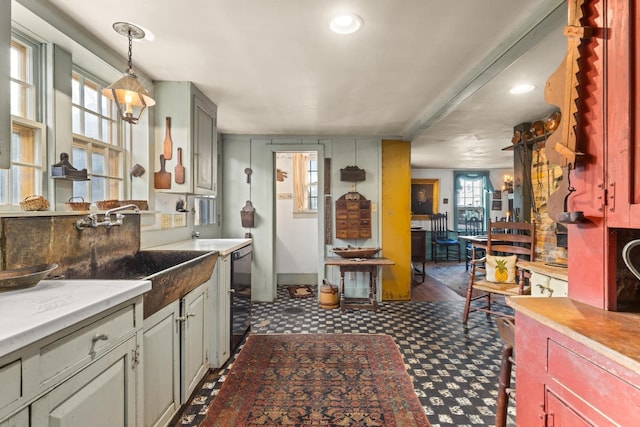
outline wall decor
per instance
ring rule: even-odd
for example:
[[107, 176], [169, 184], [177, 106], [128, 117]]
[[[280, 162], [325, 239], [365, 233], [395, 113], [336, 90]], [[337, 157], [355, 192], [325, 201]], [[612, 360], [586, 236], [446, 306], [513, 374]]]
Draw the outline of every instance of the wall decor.
[[336, 238], [341, 239], [357, 239], [362, 238], [366, 239], [371, 237], [371, 201], [366, 199], [360, 193], [354, 192], [349, 192], [340, 197], [335, 203], [336, 233]]
[[499, 211], [503, 210], [502, 209], [502, 200], [492, 200], [492, 210]]
[[438, 212], [438, 201], [439, 179], [411, 179], [411, 216], [413, 220], [424, 220], [429, 219], [431, 215]]
[[364, 169], [361, 169], [356, 166], [348, 166], [345, 168], [340, 170], [340, 181], [356, 182], [365, 181], [366, 173]]

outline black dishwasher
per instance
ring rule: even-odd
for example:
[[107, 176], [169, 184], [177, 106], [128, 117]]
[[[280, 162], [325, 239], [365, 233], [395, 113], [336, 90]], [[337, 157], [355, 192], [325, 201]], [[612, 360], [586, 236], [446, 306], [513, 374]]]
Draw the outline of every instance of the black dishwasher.
[[241, 342], [244, 336], [250, 328], [251, 320], [251, 275], [252, 253], [252, 248], [250, 244], [231, 253], [231, 308], [230, 312], [231, 316], [231, 353], [235, 350]]

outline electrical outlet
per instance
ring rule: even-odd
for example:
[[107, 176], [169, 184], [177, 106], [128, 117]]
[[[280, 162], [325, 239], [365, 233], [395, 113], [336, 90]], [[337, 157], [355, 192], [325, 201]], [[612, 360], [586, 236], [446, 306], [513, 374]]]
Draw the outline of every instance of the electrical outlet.
[[173, 226], [176, 227], [182, 227], [186, 226], [186, 214], [184, 213], [174, 213], [173, 216]]
[[161, 228], [171, 228], [172, 226], [172, 214], [162, 214], [161, 217]]

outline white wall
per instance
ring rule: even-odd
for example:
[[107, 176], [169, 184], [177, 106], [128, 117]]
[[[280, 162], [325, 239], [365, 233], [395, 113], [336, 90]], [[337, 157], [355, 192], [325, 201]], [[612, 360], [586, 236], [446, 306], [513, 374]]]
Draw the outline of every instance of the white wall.
[[[331, 158], [331, 197], [332, 245], [324, 246], [324, 215], [319, 215], [316, 236], [317, 255], [315, 261], [318, 268], [318, 285], [325, 277], [333, 283], [339, 283], [339, 272], [337, 268], [324, 268], [324, 257], [331, 254], [330, 248], [349, 245], [365, 247], [380, 245], [380, 234], [377, 208], [380, 202], [381, 139], [376, 137], [329, 138], [325, 139], [306, 137], [260, 137], [245, 135], [223, 135], [222, 148], [222, 182], [223, 186], [222, 227], [222, 237], [242, 237], [246, 231], [252, 233], [254, 254], [252, 284], [252, 297], [254, 301], [273, 301], [276, 295], [275, 276], [275, 253], [277, 243], [273, 236], [276, 228], [275, 215], [275, 153], [287, 151], [317, 151], [320, 164], [319, 182], [324, 183], [323, 158]], [[372, 202], [372, 231], [372, 238], [350, 241], [336, 240], [333, 224], [335, 200], [350, 191], [356, 191]], [[368, 278], [359, 273], [345, 283], [349, 296], [367, 296]], [[355, 165], [366, 171], [366, 180], [357, 184], [340, 181], [340, 169]], [[255, 228], [243, 229], [240, 222], [240, 209], [251, 199], [255, 210]], [[251, 183], [247, 185], [244, 170], [247, 166], [252, 168]], [[319, 198], [319, 212], [324, 212], [324, 198]], [[307, 246], [315, 244], [306, 242]]]
[[[317, 215], [307, 216], [294, 215], [293, 156], [291, 152], [276, 154], [276, 168], [286, 172], [287, 176], [282, 182], [276, 181], [276, 274], [306, 274], [318, 272], [317, 256], [318, 240]], [[319, 194], [322, 195], [322, 185], [319, 185]]]

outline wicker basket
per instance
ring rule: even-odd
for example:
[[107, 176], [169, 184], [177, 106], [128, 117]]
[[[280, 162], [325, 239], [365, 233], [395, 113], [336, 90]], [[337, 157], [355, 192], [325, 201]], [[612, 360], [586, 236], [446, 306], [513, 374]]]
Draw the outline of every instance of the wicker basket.
[[97, 208], [101, 210], [107, 210], [115, 208], [120, 206], [120, 202], [117, 200], [105, 200], [101, 201], [97, 201], [96, 204]]
[[20, 208], [25, 211], [43, 211], [49, 209], [49, 204], [47, 200], [43, 197], [38, 195], [32, 195], [26, 197], [21, 201], [19, 203]]
[[[65, 205], [68, 210], [75, 211], [88, 211], [90, 208], [90, 204], [89, 202], [85, 202], [83, 197], [79, 196], [78, 197], [74, 197], [70, 198], [68, 202], [65, 202]], [[80, 202], [72, 202], [73, 199], [78, 199], [83, 200]]]
[[124, 206], [132, 204], [136, 205], [139, 209], [144, 211], [148, 210], [148, 201], [146, 200], [122, 200], [124, 201], [119, 201], [119, 206]]

